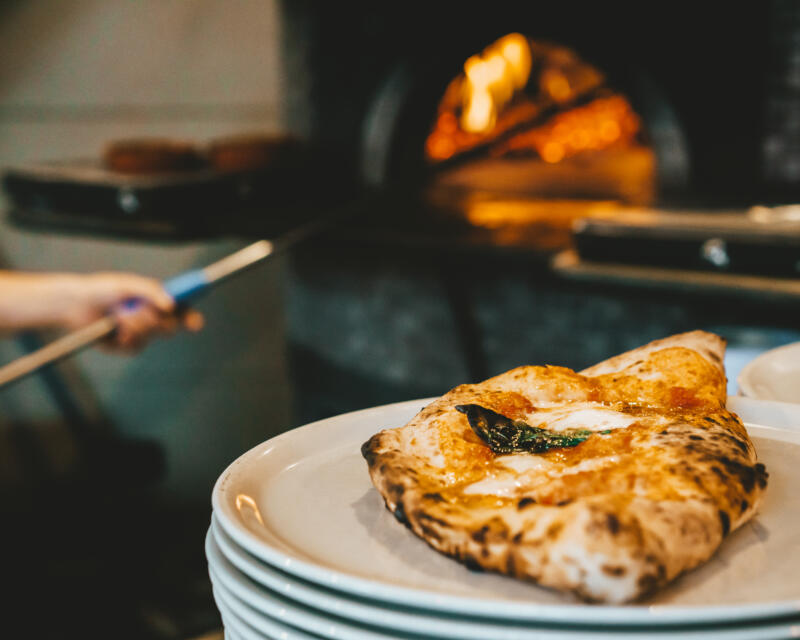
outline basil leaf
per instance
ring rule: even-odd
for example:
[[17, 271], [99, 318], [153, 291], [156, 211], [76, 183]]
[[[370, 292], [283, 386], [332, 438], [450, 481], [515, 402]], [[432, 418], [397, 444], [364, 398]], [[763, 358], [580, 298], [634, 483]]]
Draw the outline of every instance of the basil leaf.
[[475, 433], [497, 454], [506, 454], [523, 452], [534, 453], [542, 453], [551, 449], [573, 447], [583, 442], [592, 435], [592, 431], [584, 429], [555, 432], [532, 426], [520, 420], [514, 420], [477, 404], [456, 405], [455, 409], [466, 415], [468, 422]]

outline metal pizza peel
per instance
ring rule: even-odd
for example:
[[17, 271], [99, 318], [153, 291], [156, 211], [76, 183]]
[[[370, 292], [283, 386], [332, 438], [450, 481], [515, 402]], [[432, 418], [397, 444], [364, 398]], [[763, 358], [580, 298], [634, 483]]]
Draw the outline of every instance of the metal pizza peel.
[[[225, 280], [267, 260], [271, 256], [281, 253], [333, 227], [344, 218], [352, 216], [355, 209], [348, 207], [292, 229], [274, 240], [259, 240], [205, 267], [187, 271], [164, 281], [163, 287], [173, 298], [178, 306], [186, 305], [200, 297]], [[71, 355], [111, 335], [116, 329], [118, 323], [115, 314], [111, 313], [50, 343], [0, 368], [0, 387], [6, 386]], [[138, 302], [134, 300], [122, 304], [125, 309], [135, 309]]]

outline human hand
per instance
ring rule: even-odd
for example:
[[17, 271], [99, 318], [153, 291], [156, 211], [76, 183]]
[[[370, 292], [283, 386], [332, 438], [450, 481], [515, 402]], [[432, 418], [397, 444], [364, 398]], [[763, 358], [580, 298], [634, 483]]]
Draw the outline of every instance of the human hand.
[[144, 347], [149, 340], [160, 335], [171, 335], [180, 329], [197, 332], [204, 326], [203, 314], [191, 309], [177, 309], [174, 301], [158, 280], [129, 273], [108, 272], [85, 275], [77, 275], [70, 287], [72, 294], [64, 312], [64, 327], [79, 328], [110, 313], [117, 319], [117, 330], [103, 343], [107, 348], [124, 352], [134, 352]]

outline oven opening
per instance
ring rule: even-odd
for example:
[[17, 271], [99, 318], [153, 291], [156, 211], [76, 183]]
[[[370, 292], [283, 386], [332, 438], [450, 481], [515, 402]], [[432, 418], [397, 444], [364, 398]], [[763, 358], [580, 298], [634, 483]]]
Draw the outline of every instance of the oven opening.
[[515, 227], [537, 226], [538, 246], [555, 249], [567, 242], [571, 222], [576, 218], [596, 214], [608, 215], [611, 211], [631, 205], [650, 205], [655, 198], [656, 159], [640, 117], [625, 94], [609, 86], [605, 73], [579, 56], [574, 50], [558, 44], [529, 38], [517, 32], [501, 37], [465, 60], [462, 71], [449, 82], [438, 104], [435, 119], [425, 142], [424, 155], [432, 176], [425, 192], [428, 199], [443, 206], [455, 204], [472, 226], [501, 229], [514, 236]]
[[[611, 74], [570, 47], [512, 31], [463, 58], [455, 74], [438, 78], [438, 89], [427, 93], [426, 117], [417, 103], [415, 120], [399, 115], [397, 120], [406, 124], [393, 137], [396, 157], [408, 156], [408, 140], [414, 140], [422, 200], [434, 212], [491, 234], [491, 244], [555, 250], [569, 245], [571, 224], [578, 218], [614, 215], [655, 204], [662, 187], [681, 183], [687, 172], [686, 150], [680, 126], [663, 95], [645, 77], [613, 70]], [[424, 95], [413, 83], [432, 85], [431, 79], [406, 81], [405, 96], [410, 103]], [[434, 60], [428, 68], [419, 65], [416, 74], [442, 73]], [[628, 77], [629, 83], [622, 88], [611, 78]], [[424, 133], [410, 132], [409, 121]]]

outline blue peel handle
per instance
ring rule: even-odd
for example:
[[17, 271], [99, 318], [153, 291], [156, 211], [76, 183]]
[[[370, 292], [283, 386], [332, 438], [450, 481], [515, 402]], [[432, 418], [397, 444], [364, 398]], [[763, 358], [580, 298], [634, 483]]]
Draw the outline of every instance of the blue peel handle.
[[189, 271], [164, 281], [163, 285], [165, 289], [174, 299], [179, 304], [190, 300], [202, 294], [211, 284], [203, 269], [198, 269]]

